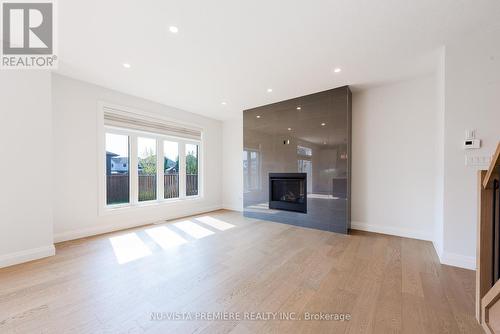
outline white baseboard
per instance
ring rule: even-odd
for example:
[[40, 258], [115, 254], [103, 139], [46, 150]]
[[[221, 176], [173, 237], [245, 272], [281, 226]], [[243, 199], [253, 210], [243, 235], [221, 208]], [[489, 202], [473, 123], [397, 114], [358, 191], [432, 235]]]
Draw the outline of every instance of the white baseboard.
[[439, 243], [435, 240], [432, 241], [435, 250], [441, 263], [442, 263], [443, 250]]
[[7, 254], [0, 256], [0, 268], [2, 268], [22, 263], [43, 258], [55, 255], [55, 249], [54, 245], [45, 246], [37, 248], [29, 249]]
[[416, 239], [428, 241], [432, 241], [431, 236], [419, 231], [401, 228], [389, 226], [377, 225], [372, 225], [361, 222], [351, 221], [351, 229], [359, 230], [378, 233], [398, 236], [403, 237]]
[[472, 270], [476, 270], [476, 258], [472, 256], [467, 256], [463, 255], [444, 251], [441, 255], [440, 258], [440, 262], [443, 264]]
[[239, 206], [235, 205], [227, 204], [223, 204], [222, 207], [224, 209], [232, 211], [243, 212], [243, 208]]
[[[157, 219], [153, 221], [146, 221], [144, 220], [125, 224], [122, 222], [110, 224], [105, 224], [88, 227], [81, 229], [57, 233], [54, 236], [54, 243], [78, 239], [121, 230], [136, 227], [148, 225], [162, 221], [162, 219]], [[163, 220], [170, 220], [203, 213], [222, 209], [222, 205], [210, 206], [202, 207], [191, 210], [188, 212], [183, 212], [176, 216], [168, 217]]]
[[352, 229], [365, 231], [386, 234], [422, 240], [428, 241], [432, 242], [441, 263], [448, 265], [472, 270], [476, 270], [476, 258], [474, 257], [452, 253], [441, 250], [431, 236], [421, 232], [412, 230], [392, 227], [388, 226], [372, 225], [354, 221], [350, 223]]

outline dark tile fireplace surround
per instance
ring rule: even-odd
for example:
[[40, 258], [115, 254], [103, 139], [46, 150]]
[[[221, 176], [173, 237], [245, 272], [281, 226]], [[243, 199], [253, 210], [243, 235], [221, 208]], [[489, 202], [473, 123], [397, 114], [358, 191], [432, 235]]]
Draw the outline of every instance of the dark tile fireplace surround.
[[245, 216], [257, 219], [347, 234], [350, 228], [351, 144], [351, 104], [352, 96], [348, 86], [329, 90], [243, 111], [243, 140], [244, 144], [243, 159], [244, 188], [243, 199]]

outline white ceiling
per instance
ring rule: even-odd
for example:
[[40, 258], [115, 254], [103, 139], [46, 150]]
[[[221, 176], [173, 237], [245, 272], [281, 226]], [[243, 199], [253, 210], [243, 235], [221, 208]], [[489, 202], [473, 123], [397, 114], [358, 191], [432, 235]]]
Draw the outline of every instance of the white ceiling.
[[[201, 1], [141, 0], [65, 0], [58, 2], [58, 35], [59, 73], [213, 118], [226, 119], [240, 116], [242, 110], [347, 84], [361, 87], [432, 72], [435, 61], [435, 51], [448, 40], [458, 38], [465, 32], [480, 30], [500, 18], [500, 0], [282, 0], [251, 0], [245, 1], [225, 0]], [[168, 29], [172, 24], [179, 28], [179, 34], [171, 34]], [[335, 67], [343, 68], [340, 74], [332, 73]], [[132, 65], [128, 70], [121, 65], [125, 62]], [[274, 88], [272, 93], [265, 92], [268, 87]], [[226, 106], [221, 105], [221, 101], [228, 101]]]

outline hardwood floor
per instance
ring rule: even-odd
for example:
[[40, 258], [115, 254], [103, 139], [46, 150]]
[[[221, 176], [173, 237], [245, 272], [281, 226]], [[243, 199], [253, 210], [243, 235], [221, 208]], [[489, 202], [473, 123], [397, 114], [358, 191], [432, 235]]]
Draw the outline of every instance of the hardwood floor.
[[[0, 333], [319, 333], [483, 333], [474, 317], [474, 272], [441, 265], [430, 242], [355, 231], [350, 236], [245, 218], [237, 212], [217, 211], [200, 216], [57, 244], [57, 256], [0, 270]], [[306, 314], [349, 314], [350, 321], [291, 321], [253, 321], [246, 318], [264, 316], [264, 312], [281, 312], [277, 316], [302, 317]], [[224, 321], [194, 320], [164, 320], [174, 312], [176, 316], [222, 316], [222, 312], [233, 318]], [[151, 320], [153, 312], [163, 320]]]

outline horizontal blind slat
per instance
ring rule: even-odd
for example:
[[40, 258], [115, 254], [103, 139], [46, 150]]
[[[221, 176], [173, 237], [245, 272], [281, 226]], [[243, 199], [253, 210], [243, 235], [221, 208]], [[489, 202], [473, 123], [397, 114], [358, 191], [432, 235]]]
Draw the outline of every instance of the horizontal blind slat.
[[145, 116], [129, 112], [108, 107], [104, 107], [104, 121], [105, 125], [135, 130], [161, 134], [197, 140], [201, 140], [201, 131], [196, 129], [192, 129], [179, 124], [177, 124], [147, 116]]

